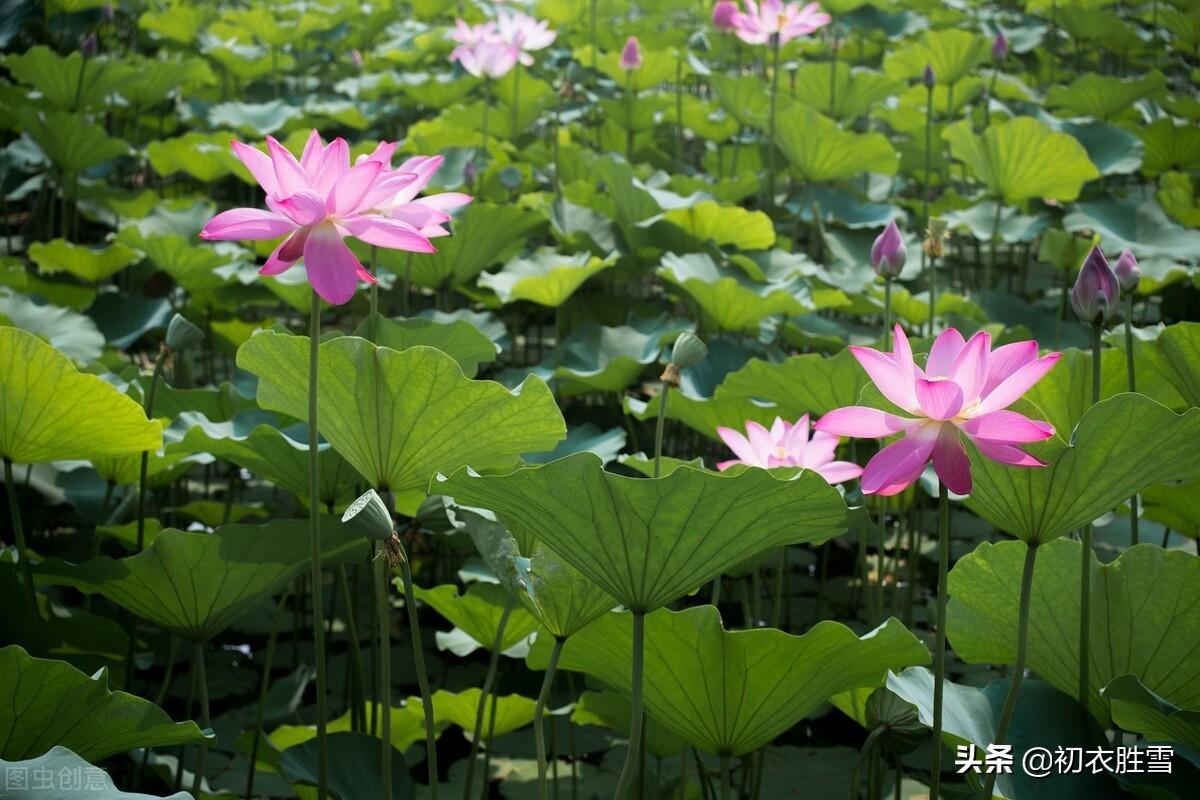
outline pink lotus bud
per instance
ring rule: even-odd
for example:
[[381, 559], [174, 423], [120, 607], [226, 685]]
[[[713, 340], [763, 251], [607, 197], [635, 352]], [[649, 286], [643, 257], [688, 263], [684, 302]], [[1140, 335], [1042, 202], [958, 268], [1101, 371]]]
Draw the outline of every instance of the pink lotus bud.
[[1009, 43], [1003, 32], [999, 31], [995, 37], [992, 46], [992, 53], [993, 59], [997, 62], [1002, 62], [1006, 60], [1010, 48]]
[[84, 58], [90, 58], [95, 56], [98, 50], [98, 40], [95, 32], [90, 32], [82, 40], [80, 46], [80, 52]]
[[112, 22], [115, 18], [115, 10], [113, 4], [110, 2], [106, 2], [102, 8], [102, 15], [106, 22]]
[[923, 72], [922, 81], [924, 85], [927, 89], [932, 89], [936, 82], [936, 77], [931, 65], [927, 64], [926, 65]]
[[364, 59], [361, 52], [356, 48], [351, 50], [350, 56], [353, 63], [357, 69], [361, 70], [364, 66]]
[[1099, 247], [1093, 247], [1081, 267], [1071, 293], [1071, 300], [1073, 308], [1078, 317], [1086, 323], [1102, 325], [1112, 319], [1116, 312], [1120, 297], [1120, 285], [1117, 278]]
[[1126, 248], [1119, 257], [1114, 268], [1114, 272], [1118, 280], [1122, 291], [1131, 292], [1136, 289], [1140, 281], [1140, 268], [1136, 259], [1130, 249]]
[[897, 279], [905, 266], [907, 254], [903, 238], [894, 219], [875, 240], [870, 251], [871, 264], [876, 274], [888, 280]]
[[632, 36], [627, 39], [621, 53], [619, 63], [620, 68], [626, 71], [630, 71], [635, 70], [641, 67], [643, 62], [639, 43], [636, 37]]
[[727, 32], [735, 30], [734, 17], [738, 12], [738, 6], [731, 0], [722, 0], [714, 5], [712, 15], [712, 24], [718, 31]]

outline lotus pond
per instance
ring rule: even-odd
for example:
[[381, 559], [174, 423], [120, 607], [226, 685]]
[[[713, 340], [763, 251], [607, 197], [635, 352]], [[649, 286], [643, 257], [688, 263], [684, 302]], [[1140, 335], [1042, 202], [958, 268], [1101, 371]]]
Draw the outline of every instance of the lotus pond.
[[5, 490], [0, 501], [0, 798], [463, 798], [1161, 798], [1193, 798], [1200, 773], [1200, 97], [1200, 6], [1193, 0], [833, 0], [824, 3], [583, 0], [348, 2], [341, 0], [5, 0], [0, 25], [0, 452]]

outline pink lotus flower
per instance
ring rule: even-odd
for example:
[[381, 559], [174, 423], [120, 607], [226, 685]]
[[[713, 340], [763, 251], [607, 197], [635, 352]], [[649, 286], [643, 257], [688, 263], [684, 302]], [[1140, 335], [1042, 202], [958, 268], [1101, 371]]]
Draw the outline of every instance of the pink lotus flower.
[[619, 65], [622, 70], [629, 71], [635, 70], [641, 67], [643, 62], [639, 42], [636, 37], [630, 36], [627, 40], [620, 55]]
[[509, 12], [501, 9], [497, 16], [498, 36], [507, 43], [514, 45], [518, 48], [518, 60], [525, 66], [533, 65], [534, 59], [531, 53], [549, 47], [556, 39], [556, 32], [548, 28], [548, 23], [520, 12]]
[[749, 44], [768, 44], [776, 35], [781, 45], [795, 38], [810, 34], [831, 22], [832, 18], [821, 10], [819, 4], [814, 2], [801, 7], [798, 3], [786, 3], [781, 0], [765, 0], [760, 4], [754, 0], [744, 0], [746, 11], [734, 14], [732, 21], [737, 37]]
[[458, 63], [472, 76], [496, 79], [504, 76], [517, 64], [521, 54], [520, 46], [516, 42], [508, 41], [502, 36], [495, 23], [491, 21], [472, 26], [459, 19], [449, 37], [459, 45], [451, 51], [450, 60]]
[[722, 32], [727, 32], [734, 31], [735, 27], [733, 19], [738, 13], [738, 5], [732, 0], [721, 0], [714, 5], [712, 15], [712, 23], [715, 29]]
[[1007, 344], [992, 351], [990, 334], [980, 331], [966, 341], [956, 329], [946, 329], [935, 340], [924, 369], [916, 366], [905, 331], [897, 324], [892, 354], [854, 345], [850, 349], [884, 397], [914, 417], [904, 417], [868, 407], [854, 406], [837, 409], [825, 415], [814, 427], [826, 433], [863, 438], [880, 438], [903, 432], [903, 438], [883, 448], [868, 463], [862, 475], [862, 492], [887, 496], [901, 492], [914, 482], [931, 459], [939, 479], [955, 494], [968, 494], [972, 487], [970, 467], [962, 436], [968, 438], [983, 457], [1012, 466], [1045, 466], [1042, 462], [1020, 449], [1018, 445], [1044, 440], [1054, 435], [1054, 427], [1006, 409], [1047, 373], [1061, 357], [1058, 352], [1039, 357], [1035, 340]]
[[436, 250], [428, 239], [448, 233], [441, 224], [449, 220], [448, 210], [471, 201], [467, 195], [447, 194], [417, 199], [441, 163], [442, 157], [416, 157], [394, 170], [389, 165], [397, 143], [380, 142], [375, 151], [350, 164], [348, 143], [339, 137], [326, 146], [316, 130], [312, 130], [299, 161], [271, 136], [266, 137], [268, 155], [239, 141], [231, 142], [234, 152], [265, 192], [268, 209], [236, 208], [218, 214], [206, 224], [199, 237], [208, 240], [263, 240], [286, 236], [259, 271], [265, 275], [281, 274], [303, 257], [310, 283], [319, 296], [333, 304], [342, 305], [352, 297], [359, 279], [373, 284], [375, 280], [342, 241], [348, 235], [378, 247], [428, 253]]
[[809, 416], [805, 413], [794, 425], [777, 417], [769, 430], [757, 422], [751, 421], [746, 422], [747, 435], [726, 427], [717, 427], [717, 433], [738, 458], [719, 462], [717, 467], [721, 472], [738, 463], [762, 468], [783, 467], [800, 467], [816, 471], [830, 483], [838, 483], [858, 477], [863, 469], [854, 463], [833, 460], [839, 440], [838, 436], [818, 431], [809, 438], [810, 430]]

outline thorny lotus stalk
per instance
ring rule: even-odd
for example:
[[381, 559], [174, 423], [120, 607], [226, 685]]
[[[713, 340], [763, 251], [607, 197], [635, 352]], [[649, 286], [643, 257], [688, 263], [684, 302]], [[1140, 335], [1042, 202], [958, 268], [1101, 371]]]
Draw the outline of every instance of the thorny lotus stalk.
[[933, 737], [930, 800], [938, 800], [940, 793], [940, 779], [942, 755], [943, 701], [945, 676], [946, 632], [945, 618], [947, 602], [948, 563], [950, 555], [949, 541], [950, 535], [949, 503], [948, 488], [944, 482], [939, 481], [939, 505], [938, 568], [936, 633], [934, 657], [935, 667], [933, 710]]
[[642, 739], [644, 715], [643, 710], [644, 630], [644, 612], [632, 609], [632, 618], [633, 632], [631, 674], [632, 682], [630, 727], [627, 753], [614, 796], [614, 800], [626, 800], [632, 783], [639, 753], [642, 749]]
[[[197, 640], [194, 644], [193, 653], [193, 666], [198, 686], [202, 726], [206, 730], [211, 729], [211, 723], [209, 697], [205, 667], [204, 643]], [[206, 752], [208, 739], [204, 739], [199, 744], [191, 792], [194, 798], [199, 799], [204, 777]]]
[[33, 620], [33, 630], [35, 634], [35, 650], [41, 651], [41, 630], [42, 626], [29, 551], [27, 545], [19, 507], [11, 460], [5, 456], [3, 460], [5, 483], [17, 550], [21, 562], [27, 600]]
[[427, 751], [427, 759], [429, 774], [429, 786], [431, 800], [437, 800], [439, 776], [433, 703], [425, 663], [409, 559], [398, 537], [394, 537], [390, 541], [393, 548], [393, 555], [400, 563], [406, 606], [414, 657], [414, 664], [422, 699]]
[[[1092, 552], [1093, 526], [1089, 523], [1083, 527], [1081, 535], [1080, 594], [1079, 663], [1079, 680], [1077, 698], [1085, 713], [1087, 708], [1090, 691], [1090, 587]], [[1092, 405], [1099, 403], [1101, 382], [1101, 365], [1103, 322], [1098, 320], [1092, 324]]]
[[384, 800], [392, 800], [392, 777], [391, 708], [390, 608], [388, 596], [388, 582], [389, 564], [383, 553], [379, 553], [374, 560], [376, 614], [379, 661], [380, 665], [378, 690], [381, 721], [380, 750], [380, 765], [383, 795]]
[[317, 771], [317, 800], [326, 800], [328, 781], [327, 700], [324, 604], [323, 600], [320, 516], [320, 479], [318, 417], [318, 396], [321, 296], [313, 290], [310, 309], [310, 347], [308, 393], [308, 459], [310, 511], [310, 577], [313, 612], [314, 657], [316, 669], [317, 713], [316, 721], [318, 758]]
[[550, 657], [542, 686], [536, 701], [533, 724], [534, 728], [535, 745], [538, 763], [538, 800], [546, 800], [547, 796], [546, 778], [547, 766], [543, 721], [545, 707], [551, 693], [558, 662], [566, 639], [556, 638]]
[[286, 588], [278, 601], [262, 666], [262, 673], [256, 707], [255, 725], [253, 731], [254, 735], [251, 743], [245, 800], [251, 800], [257, 771], [256, 767], [258, 750], [263, 733], [263, 727], [266, 699], [270, 684], [270, 676], [275, 655], [280, 622], [289, 597], [289, 593]]
[[[491, 694], [497, 671], [504, 633], [510, 616], [516, 604], [515, 596], [509, 594], [505, 607], [501, 615], [492, 644], [488, 669], [480, 692], [472, 734], [472, 743], [463, 792], [463, 800], [470, 800], [475, 768], [483, 733], [484, 714], [487, 704], [487, 699]], [[488, 775], [485, 774], [482, 779], [486, 783]]]
[[[922, 220], [928, 230], [929, 224], [929, 200], [932, 144], [933, 109], [933, 84], [928, 84], [927, 89], [925, 124], [924, 176], [922, 184]], [[936, 288], [936, 280], [935, 267], [936, 260], [927, 246], [922, 248], [922, 270], [928, 269], [927, 279], [928, 283], [929, 305], [929, 323], [928, 334], [933, 335]], [[924, 261], [929, 258], [928, 268]]]
[[772, 87], [769, 111], [769, 129], [767, 145], [768, 156], [767, 179], [767, 195], [765, 204], [768, 209], [773, 209], [775, 201], [776, 131], [776, 115], [778, 95], [780, 56], [781, 45], [779, 34], [774, 34], [769, 41], [772, 49]]

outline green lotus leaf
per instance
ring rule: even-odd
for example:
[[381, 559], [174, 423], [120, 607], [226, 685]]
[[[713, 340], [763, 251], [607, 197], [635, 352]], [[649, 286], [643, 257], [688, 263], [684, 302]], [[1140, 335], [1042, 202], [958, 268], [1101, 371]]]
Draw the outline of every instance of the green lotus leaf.
[[1152, 178], [1170, 170], [1193, 171], [1200, 168], [1200, 130], [1193, 124], [1176, 125], [1173, 120], [1165, 117], [1139, 129], [1139, 134], [1145, 146], [1145, 155], [1142, 167], [1142, 173]]
[[98, 293], [96, 287], [83, 285], [73, 281], [69, 282], [42, 278], [34, 271], [28, 269], [18, 259], [0, 257], [0, 286], [6, 286], [25, 294], [42, 296], [47, 302], [81, 311], [89, 308], [96, 300]]
[[1, 63], [17, 81], [37, 89], [41, 100], [54, 109], [62, 111], [75, 111], [104, 105], [112, 93], [121, 89], [125, 83], [137, 77], [130, 68], [118, 61], [105, 57], [85, 59], [78, 50], [63, 57], [45, 45], [37, 45], [22, 53], [5, 55]]
[[1159, 177], [1159, 189], [1156, 196], [1165, 213], [1173, 220], [1188, 228], [1200, 228], [1200, 204], [1196, 201], [1191, 178], [1188, 174], [1179, 172], [1167, 172]]
[[1085, 42], [1096, 42], [1115, 52], [1120, 52], [1143, 48], [1145, 44], [1134, 27], [1111, 10], [1102, 6], [1111, 5], [1107, 0], [1073, 0], [1069, 3], [1056, 5], [1055, 0], [1032, 0], [1026, 2], [1026, 8], [1032, 10], [1035, 5], [1043, 18], [1053, 16], [1057, 23], [1075, 39]]
[[[1200, 560], [1189, 554], [1142, 543], [1127, 550], [1109, 565], [1091, 557], [1091, 635], [1089, 711], [1102, 725], [1110, 724], [1109, 702], [1100, 691], [1118, 676], [1136, 674], [1151, 692], [1182, 708], [1200, 708], [1200, 664], [1194, 656], [1194, 644], [1200, 637]], [[993, 545], [985, 542], [955, 564], [949, 578], [948, 636], [955, 652], [968, 663], [1013, 664], [1015, 657], [1018, 593], [1026, 545], [1010, 541]], [[1039, 545], [1032, 592], [1027, 664], [1035, 674], [1063, 692], [1075, 695], [1078, 690], [1080, 544], [1067, 538]]]
[[518, 257], [508, 262], [503, 269], [495, 273], [482, 273], [477, 283], [494, 291], [502, 303], [506, 304], [520, 300], [527, 300], [543, 306], [558, 307], [567, 301], [585, 281], [616, 264], [615, 254], [603, 260], [584, 252], [571, 255], [559, 253], [549, 248], [542, 248], [528, 257]]
[[904, 86], [900, 82], [879, 72], [865, 69], [853, 69], [845, 63], [837, 62], [835, 76], [831, 81], [832, 62], [806, 64], [796, 70], [794, 80], [797, 100], [836, 120], [847, 122], [855, 120], [871, 111], [876, 104], [900, 90]]
[[806, 186], [802, 192], [786, 201], [789, 212], [798, 214], [802, 221], [811, 223], [814, 205], [821, 220], [827, 223], [835, 221], [850, 229], [881, 228], [894, 219], [902, 219], [903, 213], [900, 208], [894, 205], [859, 200], [855, 195], [835, 188], [817, 185]]
[[302, 116], [301, 108], [281, 99], [276, 99], [262, 103], [250, 103], [230, 101], [213, 106], [208, 113], [209, 123], [215, 127], [228, 127], [239, 131], [248, 136], [261, 137], [277, 132], [290, 122]]
[[1048, 464], [1044, 467], [1015, 469], [993, 462], [972, 451], [970, 463], [975, 484], [967, 506], [1000, 529], [1024, 541], [1044, 544], [1092, 521], [1143, 489], [1170, 480], [1188, 480], [1200, 476], [1200, 409], [1178, 416], [1165, 406], [1143, 395], [1124, 393], [1102, 401], [1084, 413], [1073, 433], [1066, 430], [1057, 431], [1060, 438], [1070, 436], [1074, 445], [1066, 446], [1057, 438], [1030, 450]]
[[1063, 117], [1090, 117], [1104, 121], [1126, 109], [1140, 100], [1159, 97], [1165, 93], [1167, 79], [1159, 72], [1153, 71], [1139, 78], [1124, 80], [1114, 76], [1104, 76], [1093, 73], [1081, 75], [1067, 85], [1051, 87], [1046, 95], [1045, 104]]
[[[328, 377], [318, 383], [320, 433], [373, 487], [397, 492], [423, 491], [437, 472], [448, 472], [467, 463], [481, 467], [512, 462], [519, 454], [549, 449], [565, 436], [565, 423], [548, 387], [533, 377], [511, 392], [495, 382], [468, 380], [454, 358], [430, 347], [413, 347], [401, 352], [377, 346], [361, 338], [346, 336], [321, 343], [320, 374]], [[266, 331], [256, 335], [238, 349], [237, 365], [258, 376], [258, 402], [262, 407], [307, 419], [309, 339]]]
[[[226, 628], [248, 610], [280, 589], [310, 565], [309, 520], [298, 520], [278, 520], [262, 525], [225, 525], [210, 533], [164, 529], [142, 553], [120, 559], [101, 557], [77, 565], [51, 558], [40, 563], [36, 571], [38, 581], [75, 587], [87, 593], [96, 593], [187, 640], [208, 641]], [[364, 533], [358, 526], [341, 524], [335, 517], [327, 517], [322, 524], [323, 558], [328, 562], [361, 544]]]
[[773, 404], [775, 414], [793, 421], [806, 413], [817, 417], [833, 409], [856, 404], [861, 390], [868, 380], [864, 371], [848, 350], [843, 349], [830, 357], [814, 354], [804, 354], [791, 357], [781, 363], [772, 363], [758, 359], [751, 360], [741, 369], [728, 375], [720, 387], [725, 396], [753, 398]]
[[[503, 696], [489, 695], [484, 710], [485, 731], [490, 731], [492, 736], [502, 736], [525, 727], [533, 721], [535, 700], [516, 694]], [[433, 693], [431, 698], [436, 721], [440, 723], [451, 723], [460, 728], [467, 739], [471, 738], [480, 701], [481, 690], [477, 687], [454, 693], [442, 689]], [[422, 709], [423, 705], [420, 697], [409, 697], [408, 706]], [[494, 726], [492, 720], [492, 709], [495, 705]]]
[[[765, 83], [755, 76], [736, 76], [715, 74], [709, 77], [710, 84], [725, 110], [744, 126], [756, 126], [766, 120], [769, 112], [770, 96]], [[786, 96], [780, 98], [780, 107], [786, 107]]]
[[140, 260], [140, 255], [134, 250], [118, 242], [107, 247], [95, 248], [74, 244], [63, 239], [55, 239], [49, 242], [35, 242], [30, 245], [29, 257], [37, 266], [40, 274], [68, 273], [86, 282], [95, 283], [103, 281]]
[[74, 175], [130, 152], [128, 145], [122, 140], [108, 135], [105, 130], [82, 115], [61, 111], [40, 112], [27, 108], [12, 111], [18, 118], [23, 129], [60, 173]]
[[1103, 689], [1103, 696], [1108, 702], [1114, 723], [1125, 730], [1139, 734], [1150, 741], [1172, 741], [1180, 743], [1194, 751], [1200, 751], [1200, 710], [1186, 710], [1164, 700], [1146, 687], [1136, 675], [1128, 674], [1116, 678]]
[[598, 457], [585, 452], [538, 467], [520, 469], [506, 476], [477, 476], [464, 469], [438, 481], [437, 490], [459, 502], [492, 509], [515, 534], [540, 540], [629, 609], [649, 612], [704, 584], [733, 564], [773, 546], [789, 543], [826, 541], [845, 530], [850, 514], [840, 494], [815, 473], [805, 472], [793, 480], [781, 480], [762, 470], [749, 470], [737, 476], [719, 475], [682, 466], [662, 479], [629, 478], [605, 472]]
[[[390, 707], [391, 723], [390, 730], [392, 746], [402, 753], [417, 742], [425, 739], [424, 716], [421, 705], [409, 702], [404, 705]], [[316, 725], [289, 725], [280, 726], [272, 730], [264, 742], [269, 744], [271, 748], [282, 751], [315, 739], [317, 735]], [[328, 722], [327, 730], [331, 735], [353, 731], [351, 713], [348, 709], [343, 715]], [[380, 705], [367, 702], [364, 707], [365, 719], [379, 719]], [[440, 735], [447, 723], [435, 719], [435, 735]], [[374, 746], [371, 750], [373, 757], [378, 758], [378, 748]], [[264, 759], [264, 753], [260, 750], [260, 759]], [[261, 766], [272, 766], [268, 761]]]
[[1144, 490], [1140, 496], [1142, 504], [1142, 517], [1161, 523], [1164, 527], [1194, 539], [1200, 539], [1200, 480], [1190, 482], [1156, 486]]
[[90, 318], [71, 310], [52, 305], [40, 305], [24, 295], [17, 294], [5, 287], [0, 288], [0, 324], [11, 325], [33, 333], [47, 341], [60, 352], [77, 363], [88, 363], [100, 357], [105, 343], [104, 337]]
[[57, 460], [98, 458], [159, 449], [162, 445], [161, 425], [147, 419], [140, 405], [100, 378], [79, 372], [69, 359], [31, 333], [16, 328], [0, 326], [0, 373], [6, 377], [0, 384], [0, 456], [22, 464]]
[[743, 250], [758, 250], [770, 248], [775, 242], [775, 229], [770, 217], [760, 211], [750, 211], [737, 206], [723, 206], [711, 201], [703, 201], [692, 206], [669, 210], [664, 217], [701, 241], [711, 241], [720, 246], [733, 246]]
[[[996, 232], [999, 240], [1007, 243], [1024, 242], [1031, 242], [1043, 233], [1049, 222], [1049, 218], [1046, 214], [1026, 215], [1022, 214], [1015, 208], [1001, 204], [1000, 217]], [[983, 242], [989, 242], [992, 237], [992, 230], [996, 220], [997, 202], [993, 200], [985, 200], [966, 209], [947, 212], [943, 216], [953, 229], [966, 228], [973, 237]]]
[[990, 195], [1012, 205], [1033, 198], [1049, 198], [1065, 201], [1076, 200], [1084, 184], [1101, 176], [1081, 144], [1069, 134], [1056, 132], [1044, 123], [1030, 117], [1019, 117], [990, 125], [982, 136], [976, 134], [968, 120], [948, 126], [941, 135], [950, 145], [951, 155], [966, 164], [978, 179], [984, 183]]
[[19, 646], [11, 645], [0, 649], [0, 742], [4, 743], [0, 755], [5, 761], [17, 761], [34, 757], [56, 746], [68, 748], [86, 760], [96, 761], [136, 747], [179, 745], [202, 741], [206, 735], [192, 722], [175, 723], [157, 706], [130, 693], [109, 691], [107, 669], [90, 676], [63, 662], [32, 657]]
[[777, 112], [776, 143], [788, 159], [794, 173], [803, 180], [810, 182], [834, 181], [851, 177], [865, 171], [894, 176], [898, 168], [899, 158], [886, 136], [879, 132], [859, 133], [842, 129], [833, 121], [807, 106], [796, 106]]
[[802, 315], [815, 309], [807, 281], [797, 276], [765, 283], [753, 281], [739, 270], [720, 266], [706, 253], [692, 253], [685, 255], [666, 253], [657, 272], [667, 281], [683, 290], [713, 322], [719, 330], [734, 332], [756, 331], [763, 318], [776, 314]]
[[212, 85], [218, 83], [218, 78], [205, 59], [194, 57], [171, 60], [141, 57], [128, 54], [123, 57], [121, 65], [133, 76], [120, 85], [118, 92], [125, 101], [136, 109], [146, 109], [164, 100], [183, 84], [199, 87]]
[[919, 38], [889, 53], [884, 60], [884, 73], [892, 79], [910, 79], [920, 77], [928, 64], [933, 69], [939, 84], [954, 84], [971, 74], [981, 64], [990, 57], [990, 42], [984, 37], [968, 31], [954, 28], [948, 28], [943, 30], [927, 31]]
[[216, 16], [216, 8], [205, 5], [195, 5], [183, 0], [174, 0], [158, 10], [149, 10], [138, 16], [138, 27], [157, 37], [166, 39], [178, 44], [185, 45], [191, 44]]
[[[713, 754], [738, 756], [764, 746], [804, 717], [830, 696], [856, 687], [881, 685], [890, 670], [929, 662], [928, 650], [894, 618], [861, 639], [839, 622], [821, 621], [801, 637], [773, 629], [724, 631], [718, 610], [708, 605], [677, 612], [664, 608], [646, 616], [644, 700], [648, 714], [692, 745]], [[565, 642], [559, 668], [585, 672], [626, 695], [632, 689], [628, 664], [633, 645], [629, 612], [614, 612], [603, 616]], [[539, 638], [526, 661], [534, 669], [544, 669], [549, 655], [548, 643]]]
[[127, 226], [118, 233], [117, 241], [142, 251], [147, 259], [156, 267], [167, 273], [178, 283], [190, 292], [199, 292], [217, 288], [228, 283], [228, 278], [216, 270], [237, 260], [219, 250], [177, 233], [143, 233], [135, 226]]
[[164, 177], [182, 173], [204, 183], [210, 183], [231, 174], [248, 179], [249, 175], [233, 153], [229, 143], [237, 135], [226, 132], [209, 133], [190, 131], [178, 137], [152, 142], [147, 146], [147, 155], [153, 169], [160, 175]]
[[1096, 122], [1081, 124], [1065, 122], [1058, 125], [1059, 130], [1070, 135], [1082, 144], [1090, 159], [1097, 167], [1102, 175], [1121, 174], [1131, 174], [1137, 172], [1143, 163], [1145, 149], [1142, 140], [1136, 135], [1124, 129], [1106, 123]]
[[[235, 415], [247, 411], [256, 411], [257, 407], [252, 396], [245, 395], [240, 388], [226, 381], [218, 386], [195, 389], [181, 389], [162, 382], [158, 387], [155, 403], [155, 414], [174, 419], [185, 412], [197, 412], [213, 422], [223, 422], [231, 420]], [[143, 396], [148, 388], [149, 378], [144, 376], [141, 380]]]
[[1200, 406], [1200, 323], [1182, 322], [1165, 327], [1153, 343], [1144, 348], [1146, 359], [1179, 393], [1189, 408]]
[[468, 75], [457, 77], [445, 74], [431, 75], [427, 73], [414, 73], [400, 78], [399, 87], [402, 93], [412, 99], [416, 104], [433, 109], [445, 109], [463, 100], [480, 84], [480, 80]]
[[717, 102], [687, 94], [680, 96], [683, 114], [683, 123], [685, 128], [694, 131], [696, 135], [715, 142], [721, 142], [727, 140], [738, 132], [739, 127], [737, 122], [721, 108]]
[[[423, 346], [433, 347], [454, 358], [468, 377], [473, 377], [477, 374], [480, 364], [495, 361], [499, 348], [487, 334], [466, 319], [453, 319], [441, 321], [420, 317], [395, 319], [379, 317], [375, 320], [374, 340], [378, 345], [396, 350], [405, 350], [412, 347]], [[355, 331], [356, 336], [369, 338], [372, 322], [366, 318]]]
[[222, 502], [206, 500], [201, 500], [188, 503], [171, 510], [183, 517], [199, 523], [209, 528], [215, 528], [223, 524], [227, 516], [229, 523], [240, 523], [266, 517], [268, 513], [261, 506], [232, 503], [227, 506]]
[[[582, 726], [587, 725], [604, 726], [623, 735], [630, 731], [631, 705], [629, 698], [617, 691], [611, 690], [596, 691], [584, 690], [576, 702], [571, 714], [571, 723]], [[679, 756], [687, 746], [686, 742], [653, 717], [645, 716], [643, 720], [643, 739], [647, 752], [658, 758]]]
[[[179, 438], [170, 432], [164, 448], [157, 451], [149, 451], [147, 461], [147, 484], [152, 488], [157, 488], [184, 474], [201, 459], [180, 446], [178, 442], [171, 440]], [[103, 480], [118, 486], [127, 486], [137, 483], [140, 477], [141, 454], [129, 454], [124, 456], [105, 458], [91, 459], [93, 467]]]
[[553, 450], [541, 453], [523, 455], [523, 460], [528, 464], [546, 463], [575, 453], [587, 451], [596, 454], [606, 464], [617, 458], [626, 445], [627, 435], [624, 429], [616, 427], [603, 430], [593, 423], [589, 422], [581, 425], [569, 426], [567, 436]]
[[[620, 67], [620, 49], [600, 52], [596, 57], [597, 68], [623, 88], [630, 79], [634, 90], [640, 92], [675, 79], [678, 57], [671, 51], [664, 49], [651, 49], [643, 45], [641, 52], [643, 62], [637, 70], [627, 71]], [[574, 49], [574, 56], [577, 63], [591, 65], [593, 57], [591, 44]], [[684, 75], [690, 74], [690, 68], [685, 64], [683, 69]]]
[[[463, 631], [482, 647], [491, 650], [504, 610], [512, 599], [508, 591], [499, 585], [483, 582], [472, 583], [465, 594], [460, 595], [456, 586], [449, 584], [441, 585], [428, 589], [418, 586], [413, 587], [416, 598], [434, 609], [437, 613]], [[513, 607], [504, 629], [500, 650], [505, 651], [524, 641], [537, 627], [537, 621], [521, 607]]]
[[[9, 800], [70, 800], [77, 797], [86, 790], [86, 796], [95, 800], [160, 800], [161, 796], [119, 791], [106, 770], [90, 764], [65, 747], [55, 746], [37, 758], [10, 761], [0, 758], [0, 773], [9, 776], [54, 775], [62, 785], [62, 790], [46, 789], [27, 781], [26, 788], [17, 788], [16, 781], [10, 778], [5, 797]], [[190, 794], [181, 791], [168, 796], [164, 800], [188, 800]], [[66, 781], [61, 780], [63, 775], [68, 776]]]
[[[326, 727], [330, 734], [326, 740], [329, 761], [328, 786], [330, 793], [343, 800], [372, 800], [384, 796], [378, 738], [364, 733], [352, 731], [347, 727], [335, 733], [331, 723]], [[317, 742], [310, 739], [278, 753], [276, 768], [283, 778], [291, 783], [294, 795], [302, 797], [316, 792], [314, 788], [318, 783], [318, 766], [319, 756]], [[415, 788], [404, 758], [394, 757], [391, 762], [391, 789], [397, 797], [415, 797]]]
[[1101, 245], [1105, 251], [1117, 251], [1130, 248], [1139, 259], [1147, 259], [1158, 256], [1174, 259], [1189, 260], [1200, 250], [1200, 232], [1179, 226], [1168, 219], [1163, 209], [1153, 197], [1140, 201], [1134, 197], [1107, 196], [1075, 203], [1063, 219], [1063, 226], [1070, 231], [1092, 230], [1101, 236]]
[[611, 155], [595, 159], [591, 167], [591, 173], [588, 177], [589, 188], [595, 187], [601, 190], [605, 205], [598, 209], [620, 223], [627, 225], [644, 221], [662, 212], [660, 204], [635, 175], [630, 165], [621, 158]]

